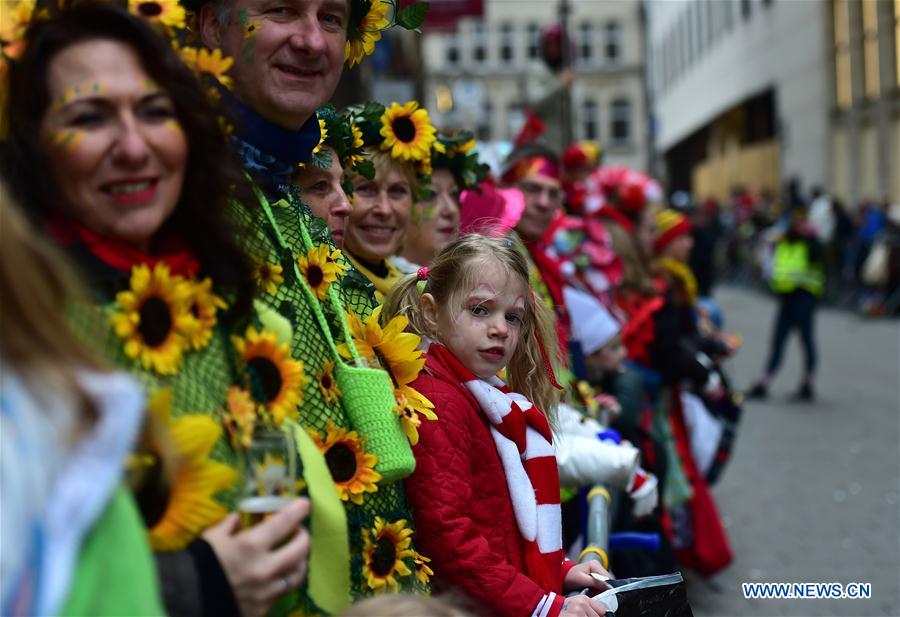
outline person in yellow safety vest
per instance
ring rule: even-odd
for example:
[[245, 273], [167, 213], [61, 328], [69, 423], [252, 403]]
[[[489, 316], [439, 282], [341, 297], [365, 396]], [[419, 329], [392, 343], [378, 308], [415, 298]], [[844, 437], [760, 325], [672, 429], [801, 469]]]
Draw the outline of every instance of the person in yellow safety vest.
[[773, 257], [770, 287], [780, 300], [780, 306], [775, 324], [770, 352], [765, 372], [748, 393], [748, 398], [763, 399], [767, 397], [769, 384], [779, 368], [787, 339], [792, 330], [799, 330], [805, 357], [805, 373], [799, 389], [792, 398], [797, 401], [813, 401], [813, 377], [817, 361], [817, 355], [814, 334], [814, 316], [817, 302], [824, 292], [825, 282], [822, 248], [807, 226], [807, 211], [802, 207], [793, 209], [787, 231], [776, 243]]

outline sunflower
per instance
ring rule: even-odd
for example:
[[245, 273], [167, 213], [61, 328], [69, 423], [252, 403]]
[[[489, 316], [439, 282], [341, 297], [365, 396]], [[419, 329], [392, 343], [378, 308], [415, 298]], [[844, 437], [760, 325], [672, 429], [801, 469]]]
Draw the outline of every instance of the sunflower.
[[179, 50], [182, 60], [198, 74], [207, 73], [213, 77], [226, 88], [231, 89], [232, 85], [232, 79], [224, 74], [230, 69], [233, 64], [233, 58], [223, 55], [220, 49], [209, 50], [205, 48], [184, 47]]
[[150, 399], [148, 406], [151, 414], [165, 427], [175, 459], [168, 501], [158, 520], [151, 523], [150, 540], [152, 548], [157, 551], [171, 551], [183, 549], [204, 530], [224, 517], [228, 512], [214, 500], [214, 495], [232, 486], [237, 478], [237, 472], [227, 465], [210, 460], [209, 454], [221, 435], [221, 429], [212, 417], [202, 414], [191, 414], [172, 420], [171, 415], [172, 390], [166, 389], [158, 392]]
[[268, 294], [275, 294], [279, 286], [284, 282], [284, 278], [282, 274], [283, 270], [283, 266], [263, 261], [256, 261], [253, 273], [255, 279], [260, 289], [264, 290]]
[[184, 28], [186, 13], [184, 8], [179, 2], [179, 0], [128, 0], [128, 7], [130, 12], [153, 23], [159, 23], [165, 26], [173, 28]]
[[113, 315], [111, 319], [117, 335], [125, 341], [124, 352], [132, 359], [139, 358], [144, 369], [152, 369], [161, 374], [175, 374], [181, 363], [184, 349], [187, 344], [183, 332], [190, 331], [193, 318], [190, 312], [191, 284], [180, 276], [170, 274], [168, 266], [159, 262], [152, 271], [147, 265], [141, 264], [133, 268], [130, 280], [130, 289], [117, 294], [116, 300], [121, 310]]
[[318, 120], [320, 131], [320, 139], [318, 143], [312, 151], [312, 154], [315, 154], [319, 152], [323, 146], [327, 138], [328, 133], [326, 123], [324, 119], [318, 118]]
[[[36, 0], [21, 0], [14, 2], [3, 0], [0, 4], [4, 8], [0, 13], [0, 48], [2, 55], [8, 58], [17, 58], [24, 49], [24, 35], [32, 20], [36, 3]], [[37, 17], [41, 17], [46, 10], [40, 11]]]
[[357, 432], [337, 427], [329, 420], [326, 427], [326, 436], [323, 442], [319, 433], [309, 430], [309, 434], [323, 454], [341, 500], [350, 501], [357, 505], [362, 505], [364, 493], [373, 493], [378, 490], [377, 483], [381, 480], [381, 476], [374, 468], [378, 461], [378, 457], [365, 451], [365, 436], [358, 435]]
[[374, 529], [364, 530], [363, 567], [363, 574], [369, 587], [376, 592], [383, 591], [389, 586], [395, 592], [399, 589], [395, 575], [404, 576], [412, 575], [412, 572], [403, 560], [416, 555], [415, 551], [410, 549], [412, 530], [406, 527], [407, 521], [403, 519], [389, 525], [380, 517], [376, 517]]
[[335, 365], [334, 360], [325, 359], [322, 371], [317, 374], [316, 377], [319, 387], [326, 402], [337, 403], [342, 395], [342, 392], [337, 382], [334, 378], [333, 372]]
[[380, 148], [390, 151], [393, 158], [404, 160], [411, 160], [420, 161], [430, 157], [430, 152], [436, 139], [436, 132], [430, 121], [427, 110], [419, 107], [419, 102], [411, 101], [402, 106], [395, 102], [385, 112], [381, 118], [382, 127], [379, 133], [385, 138]]
[[430, 577], [434, 575], [433, 570], [427, 565], [432, 560], [417, 552], [413, 556], [413, 560], [415, 568], [415, 575], [422, 585], [426, 585], [429, 583]]
[[337, 276], [343, 276], [350, 269], [346, 262], [341, 260], [342, 256], [342, 253], [340, 249], [335, 249], [330, 252], [327, 258], [328, 262], [334, 265]]
[[246, 448], [251, 446], [254, 427], [257, 418], [256, 413], [256, 406], [251, 395], [246, 389], [236, 386], [232, 386], [227, 393], [226, 402], [226, 411], [223, 422], [230, 435], [232, 445], [235, 449], [239, 446]]
[[419, 439], [418, 428], [421, 424], [420, 414], [431, 420], [436, 420], [437, 416], [433, 411], [434, 405], [416, 390], [407, 385], [402, 385], [394, 390], [396, 405], [393, 410], [400, 418], [403, 430], [412, 445], [416, 445]]
[[189, 317], [185, 321], [185, 328], [184, 333], [187, 341], [193, 349], [198, 350], [206, 346], [211, 338], [213, 330], [216, 324], [216, 314], [218, 310], [227, 308], [227, 304], [212, 291], [212, 280], [208, 278], [198, 283], [191, 283], [192, 294], [189, 306]]
[[327, 245], [321, 245], [309, 250], [307, 254], [298, 256], [298, 262], [302, 273], [311, 289], [319, 300], [324, 300], [332, 282], [336, 281], [341, 272], [341, 266], [330, 259], [332, 252]]
[[391, 3], [384, 0], [363, 0], [357, 4], [369, 7], [366, 13], [355, 27], [355, 33], [351, 32], [345, 44], [345, 60], [350, 68], [359, 63], [364, 57], [373, 53], [376, 42], [381, 39], [383, 30], [390, 25], [386, 15]]
[[[408, 384], [417, 377], [425, 362], [418, 347], [421, 341], [420, 336], [404, 331], [408, 324], [408, 319], [402, 316], [394, 317], [385, 328], [381, 327], [379, 320], [382, 307], [378, 306], [364, 321], [350, 311], [346, 315], [353, 341], [360, 356], [368, 360], [374, 365], [379, 365], [389, 372], [395, 388]], [[349, 348], [345, 343], [338, 346], [341, 355], [348, 359], [352, 357]]]
[[350, 149], [349, 165], [353, 167], [365, 160], [365, 156], [362, 152], [365, 146], [362, 131], [356, 124], [352, 124], [351, 127], [352, 143]]
[[251, 394], [258, 407], [271, 416], [275, 426], [280, 426], [285, 418], [295, 418], [297, 414], [297, 406], [303, 398], [302, 390], [308, 381], [304, 373], [303, 363], [291, 359], [287, 343], [278, 344], [274, 333], [266, 331], [258, 332], [251, 326], [247, 331], [245, 338], [234, 337], [234, 343], [247, 369]]

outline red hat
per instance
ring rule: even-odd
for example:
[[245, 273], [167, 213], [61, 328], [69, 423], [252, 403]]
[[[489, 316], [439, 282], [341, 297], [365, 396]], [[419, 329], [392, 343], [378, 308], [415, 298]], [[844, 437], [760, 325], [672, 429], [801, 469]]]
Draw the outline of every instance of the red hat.
[[569, 146], [563, 154], [562, 159], [563, 167], [567, 169], [572, 169], [588, 165], [594, 166], [598, 165], [600, 160], [601, 148], [595, 142], [587, 141], [582, 141]]
[[658, 234], [654, 242], [654, 250], [658, 253], [679, 236], [690, 233], [691, 229], [691, 224], [688, 218], [681, 213], [673, 209], [665, 209], [656, 213], [655, 220]]

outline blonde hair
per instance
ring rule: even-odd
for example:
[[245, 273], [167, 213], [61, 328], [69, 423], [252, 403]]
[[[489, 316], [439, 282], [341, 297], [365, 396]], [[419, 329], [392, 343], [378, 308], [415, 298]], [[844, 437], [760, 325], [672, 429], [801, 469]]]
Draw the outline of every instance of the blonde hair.
[[61, 254], [34, 230], [18, 207], [12, 203], [4, 185], [0, 182], [0, 296], [3, 300], [0, 321], [0, 352], [5, 360], [35, 386], [34, 391], [39, 393], [51, 384], [69, 392], [80, 401], [84, 420], [89, 421], [95, 417], [93, 404], [78, 385], [77, 372], [84, 369], [102, 370], [102, 365], [69, 328], [63, 311], [71, 300], [84, 297], [74, 274]]
[[414, 163], [410, 162], [402, 161], [392, 157], [388, 151], [366, 149], [363, 154], [373, 162], [376, 172], [376, 177], [384, 177], [393, 169], [399, 171], [408, 182], [410, 187], [412, 203], [416, 202], [416, 197], [419, 191], [419, 182]]
[[407, 594], [384, 594], [361, 601], [348, 608], [341, 617], [471, 617], [471, 613], [460, 606], [453, 600], [445, 597], [430, 597]]
[[643, 254], [635, 238], [616, 222], [607, 220], [604, 224], [612, 240], [613, 250], [623, 263], [623, 278], [619, 288], [625, 292], [634, 292], [646, 295], [651, 295], [655, 293], [652, 273], [647, 259]]
[[[422, 336], [428, 336], [440, 342], [440, 333], [431, 332], [425, 321], [420, 301], [422, 293], [431, 293], [439, 310], [452, 310], [461, 306], [464, 295], [476, 286], [476, 278], [483, 264], [498, 263], [509, 276], [516, 278], [526, 289], [530, 289], [528, 262], [509, 240], [470, 233], [455, 240], [449, 244], [436, 256], [429, 269], [424, 289], [420, 291], [416, 274], [407, 275], [394, 286], [386, 298], [381, 315], [382, 325], [399, 314], [410, 320], [407, 330]], [[556, 335], [554, 316], [543, 302], [535, 301], [533, 294], [528, 302], [516, 349], [507, 367], [507, 380], [511, 389], [524, 395], [547, 415], [552, 424], [555, 418], [555, 409], [559, 396], [549, 372], [561, 363], [562, 356]], [[542, 354], [541, 345], [547, 352]]]

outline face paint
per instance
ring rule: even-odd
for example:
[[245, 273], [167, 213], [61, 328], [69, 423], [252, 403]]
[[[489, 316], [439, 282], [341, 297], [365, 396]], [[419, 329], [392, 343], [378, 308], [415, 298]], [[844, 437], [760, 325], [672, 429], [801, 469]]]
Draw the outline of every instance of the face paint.
[[84, 131], [77, 129], [64, 129], [56, 132], [51, 139], [51, 145], [55, 148], [65, 147], [70, 151], [75, 149], [80, 140], [84, 137]]
[[243, 29], [243, 37], [246, 42], [242, 49], [242, 56], [245, 62], [249, 64], [253, 62], [253, 50], [257, 35], [260, 29], [260, 21], [254, 18], [248, 18], [246, 8], [242, 8], [239, 12], [239, 22]]
[[68, 89], [51, 104], [51, 109], [59, 109], [83, 96], [97, 95], [106, 93], [108, 89], [106, 85], [98, 83], [84, 84], [72, 87]]

